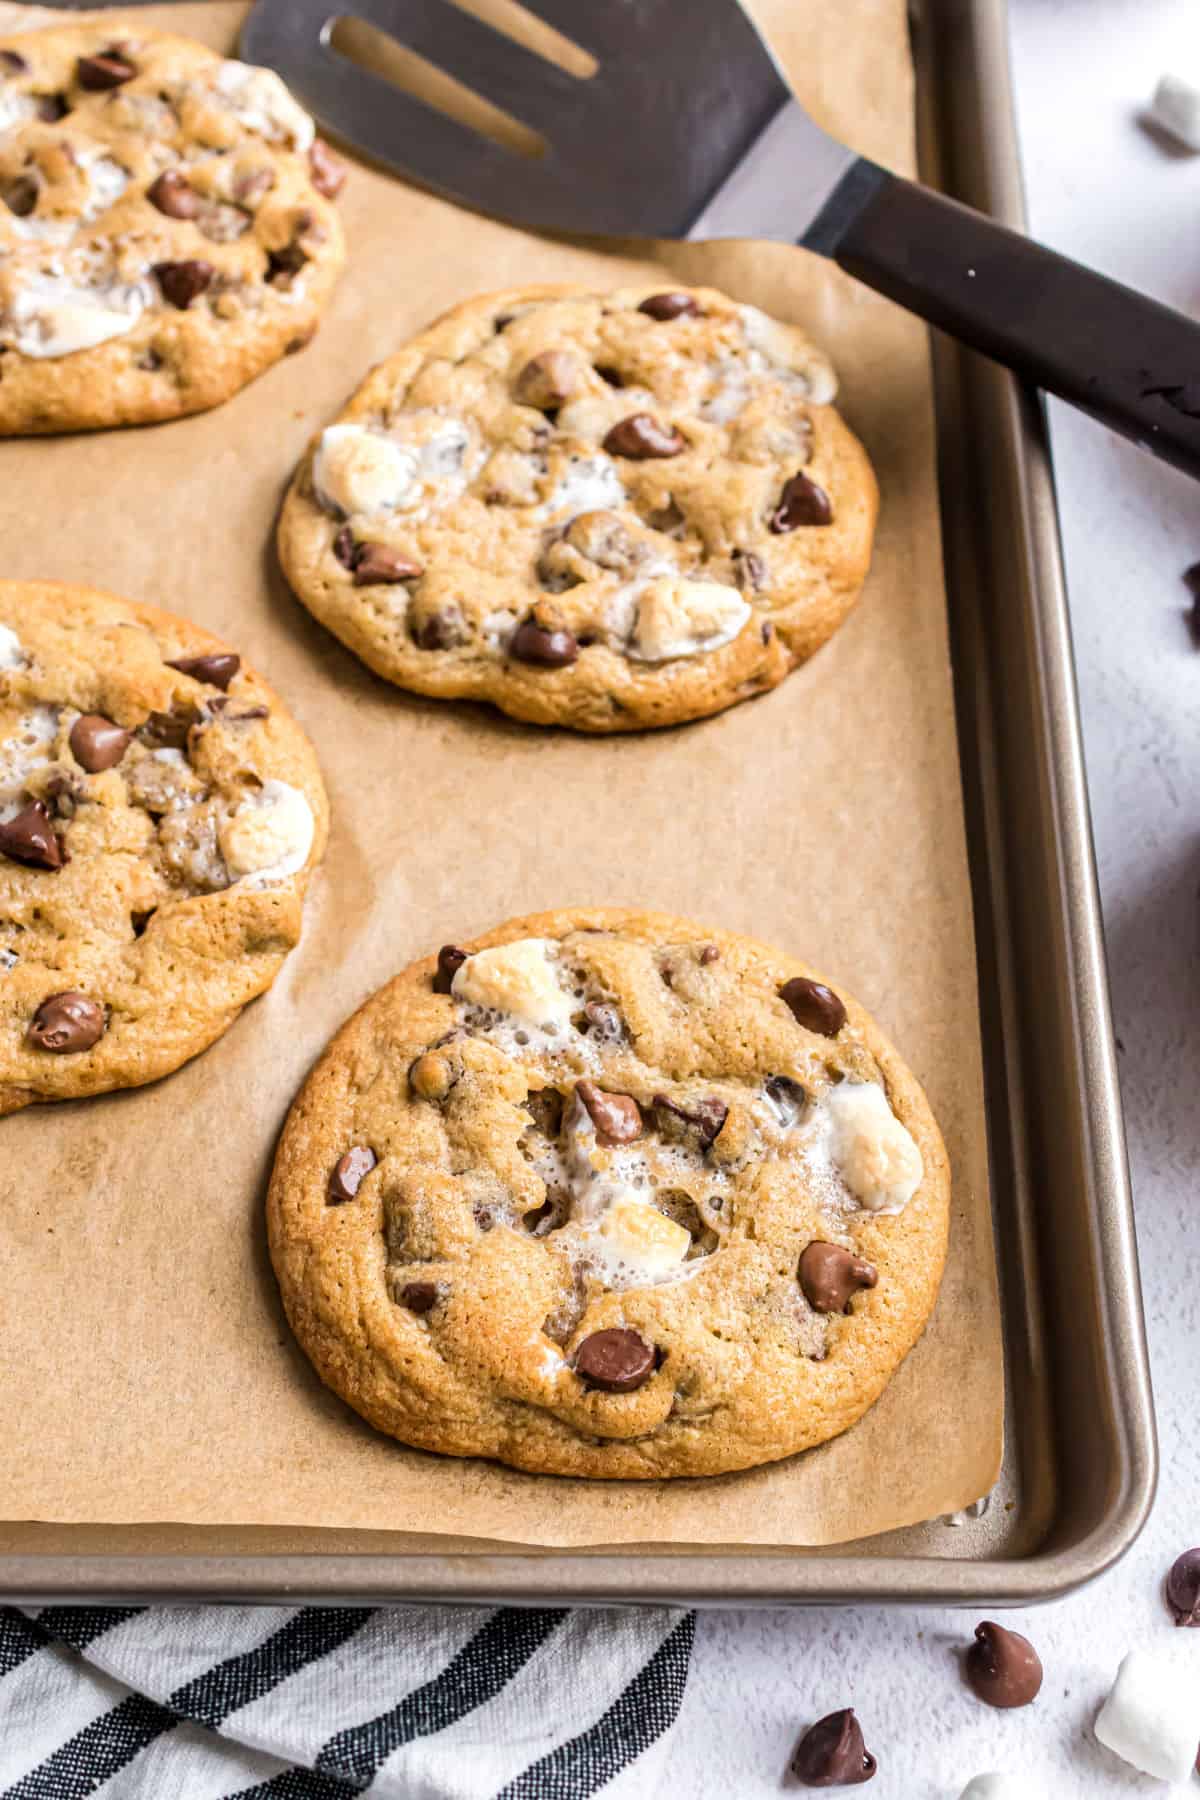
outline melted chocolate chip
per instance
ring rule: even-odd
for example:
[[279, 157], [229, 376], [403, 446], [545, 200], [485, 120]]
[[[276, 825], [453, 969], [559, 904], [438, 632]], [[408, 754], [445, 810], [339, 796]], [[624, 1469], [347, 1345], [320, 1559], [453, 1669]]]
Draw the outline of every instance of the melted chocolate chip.
[[202, 200], [178, 169], [168, 169], [163, 171], [147, 189], [145, 198], [158, 210], [166, 216], [177, 219], [195, 219], [202, 208]]
[[831, 525], [833, 518], [832, 504], [826, 491], [804, 473], [797, 473], [784, 486], [778, 503], [769, 521], [769, 530], [775, 534], [786, 534], [800, 527], [821, 527]]
[[617, 1008], [609, 1003], [589, 1001], [584, 1005], [584, 1014], [589, 1026], [601, 1037], [614, 1039], [620, 1037], [622, 1032], [621, 1018]]
[[1166, 1580], [1166, 1598], [1174, 1614], [1176, 1626], [1185, 1627], [1200, 1627], [1200, 1548], [1193, 1548], [1183, 1552], [1174, 1562]]
[[700, 309], [693, 297], [685, 292], [674, 291], [657, 294], [649, 297], [639, 304], [637, 311], [659, 321], [670, 321], [680, 317], [699, 315]]
[[24, 866], [51, 871], [58, 871], [68, 859], [62, 842], [54, 831], [49, 812], [42, 801], [36, 799], [6, 822], [0, 823], [0, 855]]
[[109, 769], [121, 761], [131, 740], [131, 734], [104, 716], [97, 714], [83, 714], [74, 722], [69, 737], [69, 747], [82, 768], [89, 773], [97, 773]]
[[194, 707], [187, 707], [178, 711], [162, 712], [152, 712], [136, 732], [139, 741], [149, 748], [163, 748], [186, 749], [191, 730], [201, 724], [203, 715]]
[[338, 532], [333, 541], [333, 553], [338, 562], [348, 569], [353, 569], [357, 553], [357, 548], [351, 527], [345, 524]]
[[432, 985], [435, 992], [447, 994], [451, 992], [453, 978], [457, 971], [467, 959], [468, 953], [456, 946], [446, 945], [439, 949], [437, 959], [437, 968], [432, 980]]
[[652, 1104], [656, 1111], [680, 1122], [688, 1128], [697, 1132], [705, 1149], [712, 1144], [721, 1131], [728, 1114], [728, 1106], [715, 1097], [705, 1097], [686, 1108], [662, 1093], [653, 1096]]
[[640, 413], [629, 416], [612, 427], [603, 440], [603, 448], [610, 454], [636, 460], [659, 459], [674, 457], [687, 447], [686, 440], [674, 427], [664, 426], [650, 414]]
[[612, 365], [595, 365], [595, 372], [607, 385], [616, 389], [624, 388], [625, 383], [620, 371]]
[[364, 1179], [377, 1164], [377, 1156], [371, 1148], [364, 1146], [354, 1146], [342, 1155], [329, 1178], [327, 1193], [328, 1204], [340, 1204], [354, 1199]]
[[70, 108], [65, 96], [61, 94], [51, 94], [36, 96], [37, 117], [43, 122], [52, 123], [57, 122], [67, 115]]
[[419, 1315], [427, 1314], [438, 1301], [438, 1289], [436, 1283], [429, 1281], [413, 1281], [404, 1285], [400, 1291], [400, 1302], [410, 1311]]
[[445, 650], [466, 642], [470, 634], [466, 622], [457, 606], [437, 610], [423, 618], [414, 618], [411, 623], [411, 631], [414, 641], [420, 649], [430, 651]]
[[277, 285], [287, 286], [293, 277], [301, 272], [309, 260], [308, 255], [298, 240], [294, 238], [281, 249], [268, 252], [268, 264], [266, 280]]
[[190, 677], [198, 682], [226, 691], [241, 667], [240, 655], [233, 653], [217, 652], [176, 659], [168, 659], [166, 665]]
[[861, 1728], [852, 1709], [845, 1709], [825, 1716], [805, 1732], [794, 1753], [791, 1766], [793, 1774], [802, 1785], [812, 1788], [859, 1785], [873, 1779], [877, 1769], [876, 1758], [866, 1749]]
[[545, 411], [554, 411], [576, 392], [579, 379], [579, 365], [568, 351], [552, 349], [535, 356], [522, 367], [514, 383], [514, 397], [519, 404]]
[[784, 983], [778, 991], [800, 1025], [817, 1034], [831, 1038], [837, 1035], [846, 1021], [846, 1010], [840, 998], [826, 985], [808, 978], [796, 977]]
[[79, 85], [88, 91], [103, 91], [116, 88], [131, 80], [138, 72], [135, 64], [114, 48], [96, 56], [82, 56], [78, 59], [76, 72]]
[[336, 198], [344, 185], [347, 177], [347, 167], [324, 140], [317, 136], [309, 148], [309, 165], [312, 184], [323, 197], [330, 199]]
[[27, 1034], [28, 1040], [34, 1048], [56, 1054], [71, 1054], [84, 1051], [92, 1047], [104, 1033], [106, 1024], [103, 1008], [83, 994], [76, 991], [65, 991], [48, 997], [41, 1003], [34, 1015]]
[[991, 1622], [982, 1622], [975, 1629], [975, 1641], [966, 1653], [965, 1670], [968, 1683], [978, 1698], [996, 1708], [1020, 1707], [1031, 1703], [1041, 1688], [1043, 1677], [1042, 1664], [1031, 1643], [1024, 1637]]
[[655, 1350], [634, 1331], [623, 1328], [607, 1328], [591, 1334], [580, 1343], [574, 1357], [575, 1369], [588, 1386], [608, 1392], [623, 1393], [637, 1389], [646, 1381], [656, 1366]]
[[30, 176], [19, 176], [6, 186], [3, 191], [3, 200], [9, 211], [17, 217], [28, 217], [36, 208], [39, 192], [38, 182]]
[[540, 625], [530, 617], [516, 627], [509, 644], [510, 654], [517, 660], [531, 665], [545, 667], [560, 667], [573, 664], [579, 656], [579, 644], [573, 633], [563, 627], [551, 628]]
[[195, 299], [204, 293], [213, 282], [216, 272], [212, 263], [199, 259], [155, 262], [152, 268], [165, 298], [179, 310], [187, 310]]
[[798, 1277], [804, 1296], [815, 1311], [825, 1314], [848, 1312], [854, 1295], [864, 1289], [874, 1288], [878, 1279], [877, 1270], [869, 1263], [840, 1246], [817, 1239], [808, 1245], [799, 1258]]
[[766, 564], [760, 556], [753, 552], [739, 550], [734, 552], [735, 573], [741, 589], [759, 593], [765, 585], [766, 577]]
[[29, 65], [26, 59], [16, 51], [9, 49], [0, 50], [0, 65], [11, 74], [23, 74], [28, 72]]
[[641, 1136], [643, 1125], [640, 1109], [633, 1096], [603, 1091], [588, 1079], [577, 1082], [575, 1092], [592, 1120], [598, 1136], [611, 1143], [629, 1143]]
[[772, 1075], [765, 1078], [764, 1089], [771, 1100], [781, 1109], [799, 1116], [806, 1106], [808, 1096], [802, 1084], [790, 1077], [779, 1075]]
[[354, 550], [353, 573], [354, 585], [392, 584], [417, 579], [423, 572], [422, 565], [398, 551], [378, 543], [362, 542]]

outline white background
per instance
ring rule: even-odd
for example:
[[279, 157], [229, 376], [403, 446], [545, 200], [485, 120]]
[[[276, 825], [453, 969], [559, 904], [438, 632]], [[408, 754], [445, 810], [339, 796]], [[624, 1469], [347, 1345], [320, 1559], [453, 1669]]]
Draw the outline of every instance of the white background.
[[[1196, 949], [1200, 924], [1200, 819], [1194, 777], [1200, 705], [1200, 655], [1185, 626], [1182, 569], [1200, 559], [1200, 488], [1060, 405], [1052, 408], [1052, 428], [1128, 1129], [1162, 1454], [1160, 1487], [1151, 1522], [1122, 1565], [1073, 1599], [1003, 1619], [1035, 1641], [1047, 1670], [1034, 1707], [1002, 1714], [979, 1705], [962, 1683], [957, 1656], [977, 1620], [974, 1613], [869, 1609], [701, 1615], [692, 1674], [659, 1792], [693, 1800], [739, 1800], [781, 1792], [789, 1753], [801, 1728], [827, 1712], [852, 1703], [863, 1722], [880, 1774], [863, 1792], [878, 1800], [955, 1800], [970, 1775], [993, 1768], [1024, 1775], [1047, 1800], [1167, 1794], [1165, 1785], [1138, 1776], [1095, 1744], [1090, 1724], [1127, 1647], [1156, 1644], [1190, 1664], [1196, 1675], [1196, 1736], [1200, 1740], [1200, 1634], [1175, 1631], [1161, 1599], [1161, 1579], [1179, 1549], [1200, 1542], [1200, 1183], [1200, 1012]], [[1200, 0], [1010, 0], [1015, 78], [1031, 228], [1042, 240], [1200, 317], [1200, 156], [1173, 156], [1138, 126], [1138, 115], [1164, 69], [1200, 77]], [[1200, 1779], [1180, 1791], [1200, 1798]]]

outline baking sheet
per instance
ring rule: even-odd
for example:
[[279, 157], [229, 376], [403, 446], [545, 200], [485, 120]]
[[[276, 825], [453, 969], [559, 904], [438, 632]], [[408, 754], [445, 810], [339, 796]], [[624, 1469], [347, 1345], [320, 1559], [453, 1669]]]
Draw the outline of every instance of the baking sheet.
[[[986, 1171], [975, 973], [937, 529], [929, 374], [923, 329], [818, 261], [778, 246], [637, 247], [620, 256], [513, 232], [357, 167], [343, 199], [352, 262], [318, 341], [215, 414], [143, 431], [0, 446], [0, 506], [8, 574], [89, 580], [192, 615], [233, 642], [281, 688], [318, 744], [334, 808], [334, 832], [300, 946], [274, 989], [207, 1055], [155, 1089], [11, 1118], [2, 1131], [0, 1423], [8, 1451], [0, 1508], [9, 1519], [318, 1525], [545, 1544], [729, 1543], [793, 1545], [842, 1542], [958, 1508], [990, 1487], [1000, 1460], [1002, 1373]], [[681, 911], [778, 942], [843, 980], [879, 1017], [925, 1082], [947, 1139], [956, 1181], [950, 1263], [931, 1329], [872, 1413], [851, 1434], [803, 1458], [741, 1476], [660, 1485], [571, 1483], [424, 1456], [382, 1440], [319, 1386], [287, 1335], [264, 1250], [260, 1203], [276, 1132], [305, 1070], [348, 1010], [411, 957], [523, 910], [588, 903], [632, 903]], [[295, 458], [367, 367], [438, 310], [476, 289], [550, 278], [612, 283], [646, 271], [714, 284], [807, 326], [840, 367], [843, 409], [874, 455], [885, 499], [875, 566], [862, 607], [827, 649], [774, 693], [699, 726], [600, 745], [401, 695], [369, 676], [289, 598], [269, 549], [275, 508]], [[805, 102], [859, 148], [900, 170], [911, 168], [911, 76], [900, 0], [761, 0], [753, 7]], [[129, 15], [231, 46], [240, 6], [149, 8]]]

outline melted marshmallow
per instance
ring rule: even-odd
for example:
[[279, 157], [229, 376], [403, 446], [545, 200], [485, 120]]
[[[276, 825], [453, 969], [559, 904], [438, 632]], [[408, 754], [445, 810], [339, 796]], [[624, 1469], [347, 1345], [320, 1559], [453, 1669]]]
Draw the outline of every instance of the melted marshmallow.
[[27, 799], [25, 789], [29, 776], [49, 762], [51, 749], [58, 735], [59, 721], [58, 708], [41, 703], [23, 714], [15, 735], [0, 743], [0, 821], [6, 821], [22, 809]]
[[20, 639], [14, 631], [7, 626], [0, 624], [0, 671], [14, 669], [23, 665], [25, 659]]
[[581, 458], [571, 463], [544, 505], [544, 514], [547, 519], [571, 519], [582, 513], [597, 510], [620, 510], [628, 503], [625, 489], [615, 465], [607, 456], [599, 454], [590, 458]]
[[816, 404], [829, 404], [836, 398], [837, 380], [832, 367], [824, 357], [792, 330], [751, 305], [744, 305], [739, 308], [745, 340], [762, 360], [751, 357], [751, 367], [777, 376], [782, 371], [799, 378], [805, 390], [806, 397]]
[[910, 1133], [892, 1112], [882, 1088], [873, 1083], [845, 1081], [827, 1091], [822, 1102], [830, 1158], [862, 1209], [876, 1213], [895, 1214], [905, 1207], [919, 1188], [924, 1172], [920, 1152]]
[[629, 653], [638, 660], [655, 662], [712, 651], [732, 641], [740, 632], [751, 615], [751, 608], [738, 591], [719, 583], [694, 581], [673, 576], [652, 578], [639, 592]]
[[568, 1029], [574, 1004], [571, 996], [561, 988], [547, 954], [558, 946], [549, 940], [525, 939], [477, 952], [462, 964], [453, 977], [451, 990], [455, 998], [483, 1009], [505, 1014], [537, 1029], [559, 1032]]
[[302, 791], [277, 779], [268, 779], [259, 792], [242, 802], [234, 813], [221, 824], [217, 838], [230, 875], [235, 882], [248, 878], [248, 884], [256, 887], [292, 876], [304, 866], [311, 850], [315, 828], [312, 811]]
[[282, 81], [273, 71], [230, 59], [223, 62], [216, 78], [216, 90], [242, 125], [271, 142], [283, 142], [300, 151], [306, 151], [314, 141], [315, 127], [312, 119], [295, 101]]
[[16, 289], [0, 332], [0, 340], [32, 358], [57, 358], [90, 348], [131, 331], [151, 300], [145, 283], [113, 283], [89, 286], [77, 283], [65, 274], [40, 271], [30, 274]]

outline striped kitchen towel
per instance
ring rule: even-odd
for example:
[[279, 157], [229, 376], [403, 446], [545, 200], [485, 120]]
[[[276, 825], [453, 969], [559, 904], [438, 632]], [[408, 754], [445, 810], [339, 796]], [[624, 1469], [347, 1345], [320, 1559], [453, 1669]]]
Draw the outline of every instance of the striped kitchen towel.
[[663, 1610], [614, 1611], [430, 1608], [105, 1608], [56, 1606], [28, 1612], [0, 1607], [0, 1796], [19, 1800], [331, 1800], [362, 1792], [414, 1800], [577, 1800], [602, 1792], [608, 1800], [649, 1800], [657, 1793], [669, 1734], [682, 1701], [694, 1631], [695, 1615]]

